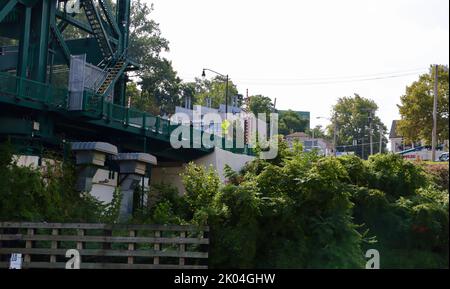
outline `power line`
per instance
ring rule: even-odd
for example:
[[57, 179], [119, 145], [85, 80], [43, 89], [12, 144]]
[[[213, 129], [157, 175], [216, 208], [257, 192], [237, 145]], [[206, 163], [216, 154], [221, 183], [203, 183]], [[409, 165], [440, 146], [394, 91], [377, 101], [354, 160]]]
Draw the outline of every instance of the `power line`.
[[270, 79], [234, 78], [233, 80], [241, 84], [260, 85], [281, 85], [285, 86], [308, 85], [323, 85], [332, 84], [347, 83], [369, 81], [380, 80], [404, 77], [414, 75], [421, 72], [427, 72], [428, 68], [419, 68], [400, 71], [394, 72], [389, 72], [369, 74], [362, 75], [344, 76], [323, 77], [315, 78], [307, 78], [285, 79]]
[[353, 79], [373, 77], [377, 77], [389, 75], [394, 75], [408, 73], [416, 73], [425, 71], [429, 68], [424, 68], [420, 67], [422, 68], [417, 68], [399, 71], [389, 72], [383, 72], [370, 74], [339, 76], [326, 76], [322, 77], [300, 78], [274, 78], [270, 79], [258, 78], [239, 78], [240, 80], [257, 81], [311, 81], [340, 80]]
[[396, 75], [384, 76], [367, 78], [353, 79], [349, 79], [330, 81], [309, 81], [301, 82], [303, 81], [295, 82], [278, 83], [264, 82], [254, 82], [240, 81], [238, 82], [244, 84], [263, 85], [280, 85], [284, 86], [311, 85], [326, 85], [330, 84], [349, 83], [369, 81], [378, 80], [397, 78], [409, 76], [418, 74], [417, 73], [417, 72], [413, 73], [407, 73]]

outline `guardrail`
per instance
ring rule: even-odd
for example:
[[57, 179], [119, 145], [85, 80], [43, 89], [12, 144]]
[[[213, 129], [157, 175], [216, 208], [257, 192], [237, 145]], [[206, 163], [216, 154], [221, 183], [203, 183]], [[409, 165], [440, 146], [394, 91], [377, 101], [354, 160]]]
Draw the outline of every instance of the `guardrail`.
[[190, 225], [117, 225], [70, 223], [34, 223], [12, 222], [0, 222], [0, 268], [8, 268], [11, 254], [20, 252], [23, 256], [22, 268], [65, 268], [68, 259], [65, 255], [68, 249], [77, 249], [80, 255], [80, 269], [207, 269], [208, 248], [209, 240], [207, 236], [209, 228]]

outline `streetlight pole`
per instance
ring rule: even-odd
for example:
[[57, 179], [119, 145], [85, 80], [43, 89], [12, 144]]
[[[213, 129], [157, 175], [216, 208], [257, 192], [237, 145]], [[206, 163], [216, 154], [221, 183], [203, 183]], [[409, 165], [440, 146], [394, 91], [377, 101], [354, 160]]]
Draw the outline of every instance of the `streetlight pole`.
[[228, 89], [229, 77], [227, 73], [226, 77], [226, 81], [225, 96], [225, 118], [227, 118], [228, 108]]
[[228, 91], [229, 77], [228, 73], [227, 75], [222, 74], [218, 72], [207, 68], [203, 68], [202, 75], [202, 77], [206, 77], [206, 75], [205, 71], [209, 71], [214, 73], [226, 79], [225, 97], [225, 119], [227, 119], [228, 109]]

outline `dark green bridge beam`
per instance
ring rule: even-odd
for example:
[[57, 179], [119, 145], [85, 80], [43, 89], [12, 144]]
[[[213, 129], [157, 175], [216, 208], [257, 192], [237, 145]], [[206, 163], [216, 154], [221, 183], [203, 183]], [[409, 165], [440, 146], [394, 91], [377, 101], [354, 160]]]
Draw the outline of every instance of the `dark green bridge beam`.
[[28, 68], [29, 56], [30, 33], [31, 27], [31, 7], [24, 7], [24, 16], [22, 20], [21, 35], [19, 45], [19, 60], [17, 70], [17, 76], [21, 78], [26, 78], [27, 68]]
[[50, 0], [42, 0], [41, 2], [33, 7], [33, 13], [32, 18], [33, 28], [36, 28], [35, 33], [37, 42], [33, 43], [36, 47], [34, 57], [37, 60], [35, 61], [31, 71], [32, 75], [32, 79], [46, 84], [47, 72], [48, 46], [50, 19]]
[[63, 55], [68, 65], [70, 62], [70, 52], [69, 48], [66, 43], [61, 33], [58, 28], [55, 24], [51, 24], [51, 29], [58, 45], [61, 49]]
[[99, 2], [100, 6], [103, 11], [105, 16], [108, 23], [113, 29], [115, 34], [119, 36], [119, 40], [121, 37], [121, 32], [119, 27], [116, 21], [116, 19], [114, 19], [111, 11], [111, 7], [109, 5], [107, 1], [103, 0], [99, 0]]
[[0, 22], [9, 14], [16, 5], [18, 2], [18, 0], [10, 0], [10, 1], [6, 3], [6, 4], [0, 11]]

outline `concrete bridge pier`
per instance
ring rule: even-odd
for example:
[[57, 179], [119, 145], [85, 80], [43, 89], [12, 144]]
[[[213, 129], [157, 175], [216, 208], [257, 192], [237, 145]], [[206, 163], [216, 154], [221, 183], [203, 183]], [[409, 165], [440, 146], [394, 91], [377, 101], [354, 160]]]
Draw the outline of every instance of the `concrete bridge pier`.
[[81, 192], [92, 192], [93, 180], [97, 173], [104, 168], [106, 158], [110, 156], [116, 156], [118, 153], [117, 147], [111, 144], [102, 142], [73, 142], [71, 146], [76, 155], [76, 164], [78, 168], [78, 175], [76, 189]]
[[114, 155], [112, 159], [118, 163], [120, 168], [119, 181], [118, 185], [120, 188], [122, 196], [119, 219], [123, 221], [128, 219], [131, 217], [133, 210], [133, 198], [135, 189], [139, 186], [142, 179], [146, 173], [146, 169], [148, 165], [157, 165], [157, 160], [155, 156], [145, 153], [119, 153], [116, 157]]

